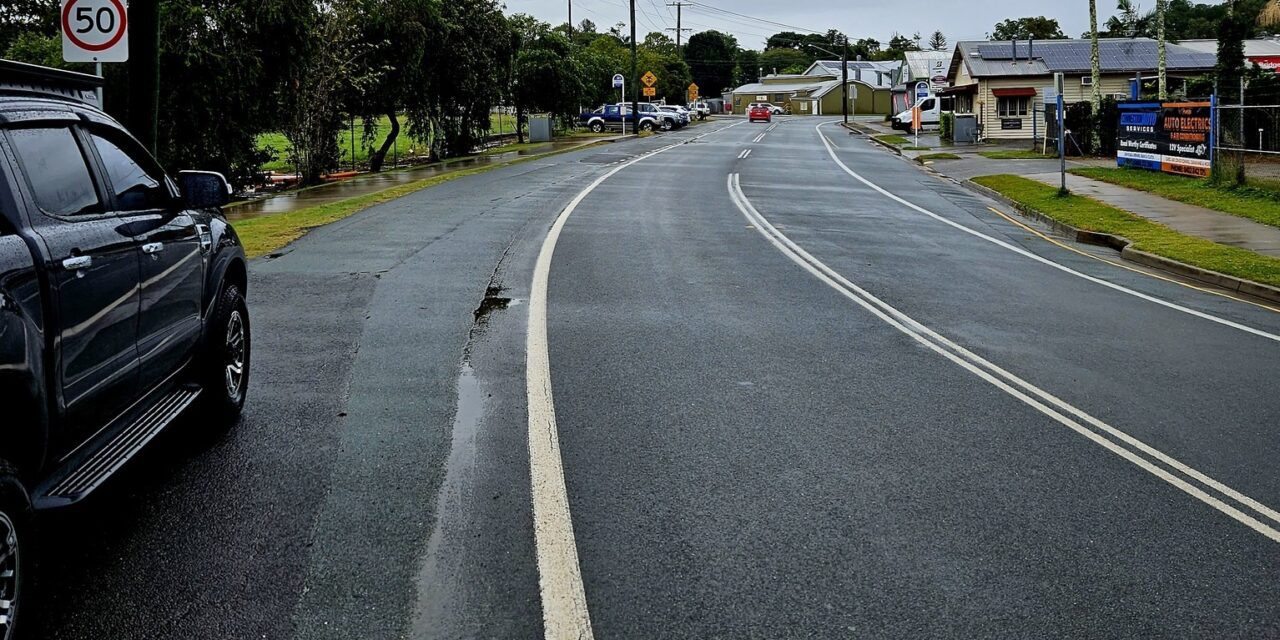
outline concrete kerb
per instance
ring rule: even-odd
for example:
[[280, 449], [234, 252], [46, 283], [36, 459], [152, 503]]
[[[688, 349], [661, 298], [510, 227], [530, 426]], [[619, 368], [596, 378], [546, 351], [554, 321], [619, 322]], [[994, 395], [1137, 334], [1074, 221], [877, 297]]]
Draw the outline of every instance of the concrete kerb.
[[1202, 283], [1276, 303], [1280, 303], [1280, 288], [1275, 287], [1201, 268], [1133, 248], [1132, 241], [1124, 237], [1081, 229], [1061, 222], [1033, 208], [1012, 200], [991, 189], [968, 180], [954, 182], [968, 189], [1002, 203], [1026, 217], [1040, 221], [1048, 225], [1058, 234], [1080, 243], [1106, 247], [1118, 251], [1121, 258], [1145, 266], [1162, 270]]
[[876, 136], [883, 135], [874, 130], [868, 129], [861, 127], [853, 122], [848, 123], [841, 123], [842, 126], [850, 130], [864, 135], [874, 143], [892, 151], [899, 156], [903, 156], [903, 151], [897, 146], [879, 140]]

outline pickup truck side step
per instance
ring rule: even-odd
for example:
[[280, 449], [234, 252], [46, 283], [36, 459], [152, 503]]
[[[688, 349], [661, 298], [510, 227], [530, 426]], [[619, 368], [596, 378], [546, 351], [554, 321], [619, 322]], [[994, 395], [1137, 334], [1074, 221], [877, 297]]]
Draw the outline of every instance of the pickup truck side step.
[[130, 424], [120, 429], [104, 443], [87, 455], [71, 460], [49, 478], [34, 492], [33, 501], [37, 510], [71, 505], [83, 499], [100, 486], [197, 399], [201, 392], [199, 387], [185, 386], [176, 389], [163, 396]]

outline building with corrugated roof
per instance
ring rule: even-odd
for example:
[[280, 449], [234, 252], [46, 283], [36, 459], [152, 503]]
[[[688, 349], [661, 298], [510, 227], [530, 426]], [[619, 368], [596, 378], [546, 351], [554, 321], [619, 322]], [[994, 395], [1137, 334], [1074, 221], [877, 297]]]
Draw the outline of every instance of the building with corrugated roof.
[[[949, 87], [938, 93], [953, 99], [955, 113], [976, 115], [984, 138], [1031, 139], [1036, 131], [1043, 133], [1043, 107], [1046, 97], [1052, 100], [1054, 73], [1063, 73], [1065, 79], [1063, 96], [1067, 104], [1090, 100], [1092, 95], [1091, 50], [1090, 40], [1042, 40], [1030, 42], [966, 41], [958, 43], [948, 68]], [[1132, 95], [1135, 79], [1151, 79], [1157, 74], [1157, 42], [1149, 38], [1101, 39], [1099, 49], [1102, 73], [1099, 87], [1103, 95], [1125, 99]], [[1173, 80], [1198, 76], [1210, 72], [1216, 64], [1216, 55], [1171, 43], [1167, 47], [1167, 76]]]

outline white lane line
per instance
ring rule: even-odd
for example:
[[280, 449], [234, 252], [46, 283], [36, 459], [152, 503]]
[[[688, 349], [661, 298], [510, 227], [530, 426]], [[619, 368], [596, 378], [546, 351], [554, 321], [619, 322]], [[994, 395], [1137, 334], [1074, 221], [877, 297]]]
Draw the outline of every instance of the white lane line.
[[751, 149], [747, 149], [743, 151], [742, 151], [738, 157], [738, 159], [745, 159], [750, 156], [752, 150]]
[[528, 438], [535, 541], [545, 635], [549, 639], [591, 640], [593, 635], [575, 542], [559, 443], [552, 390], [547, 331], [547, 306], [549, 274], [556, 243], [568, 218], [585, 198], [605, 181], [622, 170], [643, 160], [690, 142], [741, 124], [735, 124], [645, 153], [612, 169], [592, 182], [571, 201], [556, 219], [543, 243], [535, 265], [531, 288], [527, 332], [526, 361], [528, 417]]
[[1239, 510], [1180, 477], [1110, 440], [1043, 402], [1012, 386], [1010, 382], [1080, 418], [1199, 481], [1209, 487], [1273, 520], [1280, 522], [1280, 514], [1226, 486], [1074, 407], [945, 338], [846, 279], [790, 240], [758, 212], [742, 192], [738, 174], [731, 174], [728, 181], [729, 196], [744, 215], [767, 240], [786, 256], [820, 280], [891, 326], [982, 379], [1128, 461], [1276, 542], [1280, 542], [1280, 531]]
[[1280, 343], [1280, 335], [1271, 333], [1161, 299], [1075, 270], [999, 239], [962, 225], [908, 201], [890, 192], [870, 181], [848, 167], [836, 154], [831, 143], [819, 128], [824, 125], [820, 124], [815, 128], [833, 161], [846, 173], [860, 182], [881, 194], [916, 211], [959, 230], [997, 245], [1003, 248], [1061, 271], [1100, 285], [1168, 308]]
[[766, 131], [757, 136], [753, 141], [754, 143], [758, 143], [763, 140], [767, 133], [767, 131]]

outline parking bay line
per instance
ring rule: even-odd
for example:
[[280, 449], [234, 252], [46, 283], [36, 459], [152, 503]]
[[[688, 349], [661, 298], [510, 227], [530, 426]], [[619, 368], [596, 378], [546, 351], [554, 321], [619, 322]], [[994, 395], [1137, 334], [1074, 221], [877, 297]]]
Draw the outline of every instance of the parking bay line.
[[1276, 342], [1280, 342], [1280, 335], [1275, 334], [1196, 310], [1083, 273], [989, 235], [960, 224], [906, 200], [870, 181], [848, 167], [836, 154], [830, 142], [820, 129], [825, 123], [821, 123], [815, 128], [833, 161], [846, 173], [860, 182], [888, 198], [947, 225], [1055, 269], [1114, 290], [1184, 313]]
[[617, 166], [595, 180], [573, 198], [557, 217], [544, 240], [535, 264], [530, 294], [526, 343], [526, 367], [529, 457], [535, 542], [545, 638], [591, 640], [593, 635], [578, 558], [564, 476], [552, 391], [547, 328], [547, 307], [550, 267], [557, 241], [569, 217], [587, 196], [613, 175], [641, 161], [682, 145], [734, 127], [741, 123], [734, 124], [648, 152]]
[[1276, 542], [1280, 542], [1280, 531], [1228, 504], [1206, 491], [1082, 424], [1086, 423], [1267, 518], [1280, 523], [1279, 513], [1209, 477], [1090, 415], [990, 362], [942, 336], [851, 282], [793, 242], [758, 212], [742, 192], [739, 174], [731, 174], [727, 180], [730, 198], [752, 225], [783, 254], [823, 282], [894, 328], [989, 383], [1124, 459]]

